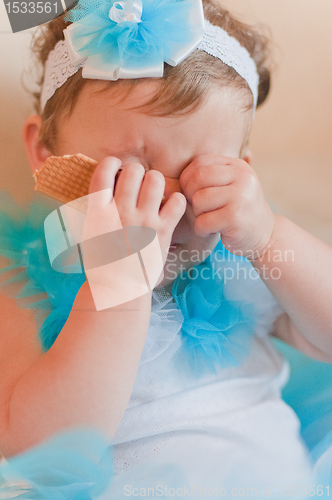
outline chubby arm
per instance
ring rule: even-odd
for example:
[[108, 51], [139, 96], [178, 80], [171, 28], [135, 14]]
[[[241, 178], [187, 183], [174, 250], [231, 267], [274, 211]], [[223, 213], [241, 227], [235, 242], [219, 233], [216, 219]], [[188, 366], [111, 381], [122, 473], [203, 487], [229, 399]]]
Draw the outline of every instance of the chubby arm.
[[285, 312], [276, 321], [273, 334], [277, 337], [313, 358], [326, 362], [332, 362], [332, 248], [308, 233], [284, 217], [276, 214], [274, 229], [269, 243], [262, 256], [252, 261], [253, 266], [257, 269], [266, 285], [277, 299]]
[[[5, 311], [7, 328], [0, 328], [0, 341], [3, 347], [2, 363], [0, 367], [0, 448], [5, 457], [14, 455], [38, 443], [53, 434], [74, 426], [91, 426], [102, 432], [111, 440], [121, 420], [129, 400], [147, 334], [151, 309], [151, 291], [133, 300], [122, 301], [121, 305], [97, 310], [91, 291], [91, 282], [85, 282], [79, 290], [68, 320], [51, 348], [44, 354], [40, 352], [40, 346], [35, 342], [29, 355], [29, 362], [21, 367], [17, 362], [14, 346], [10, 339], [11, 327], [15, 328], [15, 322]], [[163, 256], [167, 254], [174, 228], [184, 213], [186, 205], [184, 196], [179, 193], [173, 194], [159, 212], [164, 189], [165, 180], [161, 173], [149, 173], [144, 177], [145, 172], [142, 165], [132, 164], [125, 166], [117, 184], [113, 199], [114, 178], [122, 162], [113, 158], [106, 158], [97, 168], [91, 181], [90, 192], [101, 196], [93, 197], [93, 205], [89, 202], [87, 218], [94, 227], [102, 223], [104, 228], [111, 227], [113, 215], [109, 204], [115, 199], [122, 226], [147, 226], [155, 229]], [[108, 274], [104, 271], [100, 279], [116, 292], [121, 283], [114, 278], [114, 271]], [[20, 355], [24, 354], [21, 344], [26, 332], [22, 321], [15, 334], [19, 344]], [[127, 290], [131, 285], [126, 281], [122, 284]], [[86, 255], [83, 247], [84, 265]], [[6, 361], [10, 353], [10, 362]], [[132, 276], [128, 274], [128, 282]]]
[[[24, 352], [20, 349], [17, 353], [12, 350], [11, 363], [0, 366], [2, 395], [0, 447], [5, 457], [14, 455], [39, 442], [51, 435], [68, 427], [79, 425], [91, 425], [103, 432], [111, 438], [119, 424], [128, 402], [136, 374], [148, 327], [150, 312], [151, 298], [149, 294], [124, 304], [120, 311], [111, 309], [96, 312], [87, 281], [79, 291], [69, 318], [54, 344], [46, 354], [42, 354], [36, 342], [26, 354], [30, 362], [21, 365], [24, 359]], [[1, 336], [10, 335], [10, 331], [1, 331]], [[21, 310], [14, 313], [19, 317]]]
[[303, 336], [292, 321], [287, 313], [283, 313], [275, 320], [271, 334], [275, 337], [283, 341], [289, 345], [302, 352], [308, 356], [316, 360], [327, 363], [332, 363], [332, 357], [316, 347]]

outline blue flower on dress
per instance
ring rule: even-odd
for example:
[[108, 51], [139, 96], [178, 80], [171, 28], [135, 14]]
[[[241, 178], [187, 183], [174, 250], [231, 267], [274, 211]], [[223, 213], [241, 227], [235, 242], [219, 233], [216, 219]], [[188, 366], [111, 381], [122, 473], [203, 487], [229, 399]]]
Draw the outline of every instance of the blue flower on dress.
[[190, 277], [188, 269], [181, 273], [174, 282], [172, 291], [176, 304], [183, 314], [184, 320], [181, 331], [182, 343], [182, 353], [179, 357], [179, 365], [188, 366], [194, 376], [199, 377], [203, 375], [217, 372], [220, 367], [227, 368], [241, 365], [246, 359], [249, 354], [257, 320], [257, 312], [254, 304], [249, 301], [230, 299], [226, 297], [226, 282], [223, 272], [221, 276], [215, 272], [212, 255], [220, 254], [226, 262], [230, 254], [234, 262], [246, 261], [244, 257], [235, 256], [229, 253], [220, 240], [213, 252], [205, 261], [193, 268], [196, 272], [194, 277]]
[[185, 59], [201, 42], [205, 28], [203, 10], [201, 0], [125, 0], [121, 1], [107, 0], [80, 0], [76, 6], [66, 14], [65, 20], [74, 22], [64, 32], [72, 64], [77, 65], [84, 62], [83, 73], [83, 78], [90, 78], [108, 80], [151, 77], [162, 77], [165, 63], [175, 66]]

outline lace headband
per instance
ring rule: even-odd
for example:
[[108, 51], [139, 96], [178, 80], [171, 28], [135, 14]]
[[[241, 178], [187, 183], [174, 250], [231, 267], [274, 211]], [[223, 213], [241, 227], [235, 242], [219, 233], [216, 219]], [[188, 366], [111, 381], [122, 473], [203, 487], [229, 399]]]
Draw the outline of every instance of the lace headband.
[[205, 20], [201, 0], [184, 1], [172, 0], [153, 0], [143, 4], [141, 0], [126, 0], [119, 2], [107, 0], [80, 0], [77, 7], [67, 13], [65, 20], [74, 22], [64, 30], [65, 40], [58, 42], [50, 53], [45, 66], [45, 76], [41, 96], [41, 111], [43, 111], [47, 102], [64, 83], [81, 68], [83, 78], [110, 80], [156, 77], [163, 77], [164, 61], [175, 67], [196, 49], [202, 50], [231, 67], [246, 81], [253, 95], [255, 108], [257, 103], [259, 78], [255, 63], [246, 49], [223, 29]]

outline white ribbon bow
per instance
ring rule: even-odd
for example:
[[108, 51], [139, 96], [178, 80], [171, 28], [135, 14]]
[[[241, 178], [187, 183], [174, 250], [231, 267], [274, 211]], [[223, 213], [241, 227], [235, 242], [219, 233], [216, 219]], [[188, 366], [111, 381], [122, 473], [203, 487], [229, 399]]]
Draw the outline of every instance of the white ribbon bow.
[[141, 0], [127, 0], [115, 2], [110, 10], [109, 15], [110, 19], [117, 23], [124, 22], [141, 23], [141, 17], [143, 9], [143, 5]]

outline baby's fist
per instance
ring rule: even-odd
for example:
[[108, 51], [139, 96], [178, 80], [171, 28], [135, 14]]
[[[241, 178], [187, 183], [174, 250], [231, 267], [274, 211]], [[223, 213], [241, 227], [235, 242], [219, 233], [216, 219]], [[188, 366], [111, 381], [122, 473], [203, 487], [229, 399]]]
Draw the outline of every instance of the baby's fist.
[[194, 227], [196, 234], [203, 237], [213, 233], [220, 232], [223, 245], [231, 252], [253, 259], [262, 255], [270, 240], [274, 226], [275, 217], [264, 196], [262, 187], [257, 176], [248, 163], [240, 159], [216, 155], [199, 155], [183, 171], [180, 178], [180, 185], [187, 199], [192, 205], [196, 219]]

